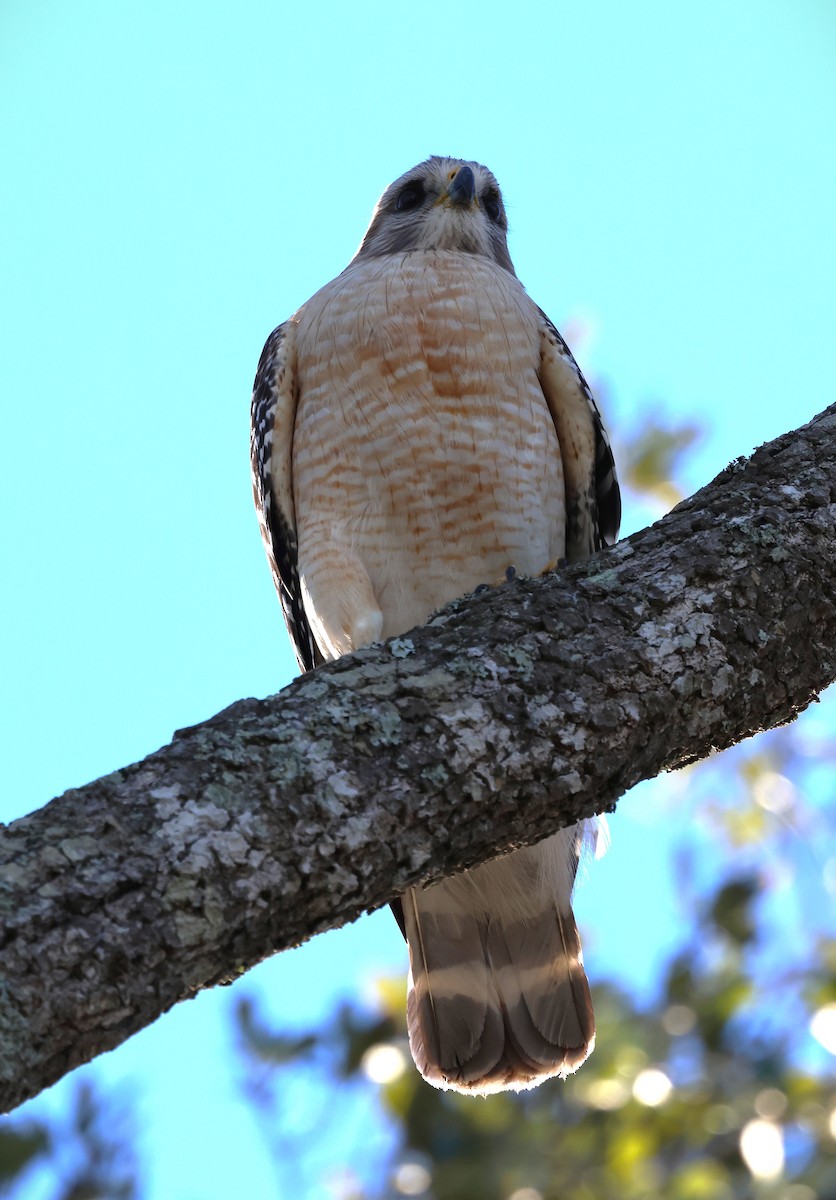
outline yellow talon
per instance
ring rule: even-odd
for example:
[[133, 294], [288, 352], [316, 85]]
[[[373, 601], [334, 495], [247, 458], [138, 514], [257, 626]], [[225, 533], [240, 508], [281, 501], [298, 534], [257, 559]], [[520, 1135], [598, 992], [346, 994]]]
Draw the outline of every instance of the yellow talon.
[[539, 573], [541, 577], [563, 566], [567, 565], [567, 558], [558, 558], [550, 561]]

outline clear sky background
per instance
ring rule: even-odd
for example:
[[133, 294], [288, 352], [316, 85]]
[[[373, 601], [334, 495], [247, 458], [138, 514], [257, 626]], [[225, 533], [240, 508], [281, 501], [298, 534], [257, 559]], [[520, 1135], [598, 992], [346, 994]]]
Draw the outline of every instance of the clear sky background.
[[[3, 576], [0, 597], [0, 820], [12, 820], [66, 789], [138, 759], [239, 697], [277, 692], [295, 671], [252, 512], [248, 456], [249, 391], [263, 339], [352, 257], [381, 189], [432, 152], [475, 158], [493, 168], [506, 194], [513, 261], [529, 292], [559, 325], [581, 321], [588, 332], [575, 346], [587, 375], [602, 383], [613, 438], [661, 412], [706, 423], [708, 434], [688, 469], [693, 488], [758, 444], [807, 420], [832, 400], [836, 365], [836, 5], [830, 0], [711, 0], [697, 6], [645, 0], [501, 4], [427, 0], [420, 5], [146, 0], [133, 7], [104, 0], [5, 0], [0, 6], [0, 495]], [[227, 1055], [229, 990], [184, 1005], [94, 1068], [100, 1078], [139, 1087], [151, 1199], [271, 1194], [272, 1182], [249, 1116], [236, 1107]], [[654, 962], [677, 933], [671, 863], [652, 826], [663, 781], [628, 798], [613, 824], [614, 849], [592, 872], [579, 900], [593, 976], [616, 974], [643, 992], [652, 988]], [[276, 1019], [298, 1024], [325, 1014], [338, 991], [356, 996], [376, 971], [404, 969], [404, 944], [386, 913], [262, 965], [237, 987], [265, 989]], [[638, 905], [659, 912], [657, 937], [634, 944]], [[648, 516], [627, 508], [626, 533]], [[242, 1191], [241, 1159], [253, 1170]]]

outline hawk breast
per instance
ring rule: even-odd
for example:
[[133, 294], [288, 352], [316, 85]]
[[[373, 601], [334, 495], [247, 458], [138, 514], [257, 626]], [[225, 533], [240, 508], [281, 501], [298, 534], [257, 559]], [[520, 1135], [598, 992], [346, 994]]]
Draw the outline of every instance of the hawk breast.
[[516, 278], [485, 258], [454, 251], [434, 251], [355, 261], [296, 314], [296, 375], [299, 392], [293, 443], [293, 470], [300, 576], [315, 609], [318, 589], [339, 585], [328, 573], [329, 545], [350, 550], [366, 572], [384, 618], [384, 637], [423, 622], [433, 609], [482, 583], [496, 582], [509, 565], [524, 574], [536, 573], [565, 552], [565, 498], [559, 444], [538, 377], [540, 358], [538, 311]]

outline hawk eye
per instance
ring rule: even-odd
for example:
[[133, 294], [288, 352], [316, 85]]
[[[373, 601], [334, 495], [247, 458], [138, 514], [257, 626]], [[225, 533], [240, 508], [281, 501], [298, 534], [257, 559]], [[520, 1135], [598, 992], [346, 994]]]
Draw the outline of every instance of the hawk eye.
[[419, 181], [413, 181], [404, 186], [397, 198], [396, 207], [397, 211], [408, 211], [414, 209], [422, 203], [425, 197], [424, 185]]
[[493, 222], [499, 222], [501, 211], [498, 195], [491, 191], [484, 196], [482, 202], [489, 219]]

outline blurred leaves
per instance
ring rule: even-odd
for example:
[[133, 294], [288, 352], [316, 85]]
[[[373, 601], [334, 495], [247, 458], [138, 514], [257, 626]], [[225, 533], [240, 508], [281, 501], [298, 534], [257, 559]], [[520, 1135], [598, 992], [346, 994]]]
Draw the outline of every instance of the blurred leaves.
[[677, 480], [677, 475], [689, 450], [693, 448], [702, 435], [701, 426], [691, 422], [666, 422], [663, 417], [621, 437], [619, 444], [619, 479], [625, 487], [655, 502], [665, 512], [681, 501], [685, 494]]
[[732, 940], [740, 945], [748, 944], [755, 937], [755, 925], [752, 906], [760, 890], [756, 879], [750, 877], [733, 879], [724, 884], [713, 898], [709, 908], [709, 917], [716, 927], [725, 932]]
[[37, 1183], [39, 1196], [49, 1196], [51, 1200], [134, 1200], [139, 1194], [139, 1166], [133, 1144], [132, 1121], [125, 1106], [112, 1097], [102, 1098], [88, 1081], [82, 1081], [76, 1086], [69, 1109], [56, 1119], [0, 1120], [0, 1196], [22, 1197]]
[[50, 1145], [49, 1129], [37, 1122], [27, 1122], [18, 1124], [0, 1123], [0, 1195], [11, 1182], [21, 1175], [34, 1159], [47, 1153]]

